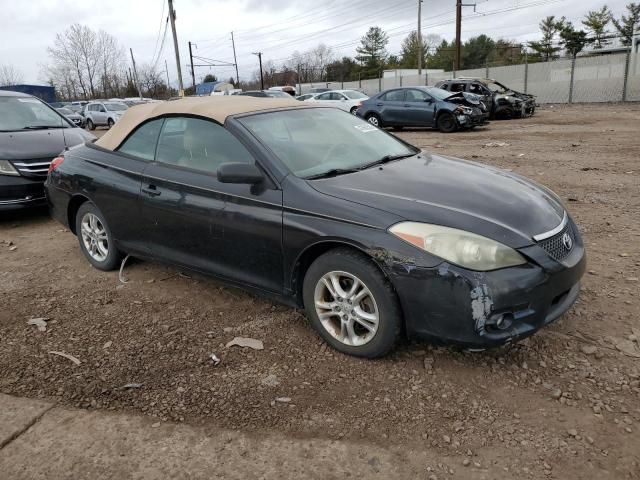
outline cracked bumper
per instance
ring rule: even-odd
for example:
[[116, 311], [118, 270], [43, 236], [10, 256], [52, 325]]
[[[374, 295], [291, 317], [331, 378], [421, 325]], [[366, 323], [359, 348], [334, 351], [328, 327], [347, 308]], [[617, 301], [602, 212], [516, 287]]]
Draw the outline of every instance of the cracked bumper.
[[[422, 338], [478, 349], [496, 347], [527, 337], [564, 314], [573, 304], [579, 295], [581, 278], [586, 268], [586, 257], [581, 241], [563, 264], [552, 260], [538, 245], [521, 250], [531, 261], [525, 265], [488, 272], [476, 272], [446, 263], [432, 268], [396, 268], [390, 275], [403, 309], [407, 334], [410, 338]], [[501, 329], [495, 324], [503, 318]]]

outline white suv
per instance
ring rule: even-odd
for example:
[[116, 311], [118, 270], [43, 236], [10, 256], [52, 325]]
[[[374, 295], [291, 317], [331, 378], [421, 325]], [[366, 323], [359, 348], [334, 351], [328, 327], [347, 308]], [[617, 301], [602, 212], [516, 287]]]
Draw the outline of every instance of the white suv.
[[84, 106], [84, 116], [86, 121], [86, 125], [89, 130], [94, 130], [96, 126], [107, 126], [110, 128], [118, 121], [128, 108], [126, 104], [119, 102], [92, 102]]

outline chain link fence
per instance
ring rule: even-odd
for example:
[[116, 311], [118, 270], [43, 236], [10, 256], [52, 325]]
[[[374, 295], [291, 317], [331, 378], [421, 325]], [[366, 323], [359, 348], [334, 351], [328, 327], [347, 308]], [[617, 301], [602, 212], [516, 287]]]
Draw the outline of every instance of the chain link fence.
[[487, 66], [480, 68], [457, 71], [430, 73], [419, 75], [400, 75], [348, 82], [318, 82], [299, 85], [299, 91], [305, 93], [315, 86], [336, 89], [358, 89], [369, 95], [373, 95], [387, 89], [404, 86], [434, 85], [440, 81], [459, 77], [492, 78], [514, 90], [536, 95], [538, 103], [616, 102], [621, 101], [640, 101], [640, 52], [629, 52], [581, 56], [575, 59], [565, 58], [546, 62], [528, 63], [504, 66]]

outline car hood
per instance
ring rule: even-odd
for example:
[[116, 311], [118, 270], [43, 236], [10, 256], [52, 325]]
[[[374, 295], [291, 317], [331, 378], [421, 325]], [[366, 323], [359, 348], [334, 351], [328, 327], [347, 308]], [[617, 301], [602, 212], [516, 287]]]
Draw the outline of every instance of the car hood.
[[533, 236], [554, 229], [563, 219], [564, 209], [559, 200], [552, 192], [523, 177], [491, 167], [467, 161], [422, 153], [422, 154], [358, 172], [309, 182], [314, 188], [322, 193], [390, 212], [407, 220], [442, 225], [474, 232], [516, 248], [533, 244]]
[[471, 93], [463, 92], [457, 92], [447, 97], [444, 101], [452, 103], [459, 103], [466, 104], [470, 106], [478, 106], [481, 100], [480, 96]]
[[63, 129], [35, 130], [11, 132], [4, 132], [0, 133], [0, 159], [17, 160], [50, 157], [55, 157], [67, 147], [71, 147], [89, 140], [95, 139], [94, 136], [79, 128], [67, 128]]

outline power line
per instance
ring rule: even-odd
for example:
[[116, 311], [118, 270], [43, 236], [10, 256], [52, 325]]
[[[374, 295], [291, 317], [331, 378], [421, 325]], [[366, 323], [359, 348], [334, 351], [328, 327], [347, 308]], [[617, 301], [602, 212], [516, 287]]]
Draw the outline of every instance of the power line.
[[162, 0], [162, 5], [161, 18], [154, 48], [154, 53], [152, 56], [152, 62], [153, 64], [153, 60], [156, 56], [156, 52], [158, 47], [158, 43], [160, 39], [160, 35], [162, 28], [162, 22], [164, 18], [164, 14], [165, 2], [166, 1]]

